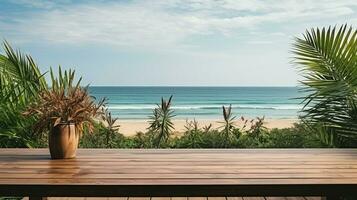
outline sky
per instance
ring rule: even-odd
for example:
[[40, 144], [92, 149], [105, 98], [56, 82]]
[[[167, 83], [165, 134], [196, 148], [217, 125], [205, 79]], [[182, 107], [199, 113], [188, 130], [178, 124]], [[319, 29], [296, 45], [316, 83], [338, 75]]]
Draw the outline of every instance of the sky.
[[296, 86], [301, 78], [296, 67], [292, 63], [291, 48], [295, 37], [301, 37], [306, 29], [339, 25], [347, 23], [354, 26], [357, 22], [357, 0], [181, 0], [124, 0], [120, 1], [102, 0], [95, 1], [75, 0], [0, 0], [0, 38], [8, 41], [16, 48], [32, 56], [44, 73], [51, 67], [57, 68], [60, 64], [65, 69], [71, 68], [76, 70], [77, 75], [82, 76], [85, 83], [100, 86], [116, 85], [127, 86], [133, 85], [140, 86]]

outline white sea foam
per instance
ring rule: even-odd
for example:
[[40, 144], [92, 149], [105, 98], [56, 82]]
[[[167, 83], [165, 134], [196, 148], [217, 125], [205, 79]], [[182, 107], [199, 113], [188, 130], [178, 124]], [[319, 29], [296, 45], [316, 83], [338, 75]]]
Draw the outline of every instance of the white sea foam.
[[[240, 105], [232, 105], [233, 110], [234, 109], [259, 109], [280, 110], [299, 110], [303, 107], [301, 105], [293, 104], [278, 104], [274, 105], [268, 104], [270, 105], [258, 104], [242, 104]], [[153, 109], [157, 107], [156, 105], [151, 104], [147, 104], [141, 105], [143, 104], [134, 105], [136, 104], [130, 105], [111, 105], [109, 104], [108, 108], [112, 110], [138, 110]], [[177, 110], [189, 110], [210, 109], [219, 109], [223, 106], [221, 105], [179, 105], [175, 106], [172, 106], [172, 109]]]

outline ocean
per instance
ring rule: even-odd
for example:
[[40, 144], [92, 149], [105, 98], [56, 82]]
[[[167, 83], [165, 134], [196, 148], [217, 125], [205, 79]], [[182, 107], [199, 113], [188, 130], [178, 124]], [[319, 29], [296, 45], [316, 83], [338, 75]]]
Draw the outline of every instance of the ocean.
[[175, 119], [220, 119], [222, 116], [222, 105], [232, 105], [233, 114], [239, 117], [243, 116], [248, 118], [257, 117], [262, 117], [276, 119], [296, 119], [302, 107], [301, 100], [296, 98], [302, 96], [297, 87], [118, 87], [114, 86], [106, 87], [92, 87], [89, 88], [90, 94], [99, 99], [103, 97], [108, 98], [108, 107], [112, 114], [122, 120], [131, 119], [148, 119], [157, 103], [160, 103], [161, 97], [167, 99], [173, 94], [172, 107], [176, 115]]

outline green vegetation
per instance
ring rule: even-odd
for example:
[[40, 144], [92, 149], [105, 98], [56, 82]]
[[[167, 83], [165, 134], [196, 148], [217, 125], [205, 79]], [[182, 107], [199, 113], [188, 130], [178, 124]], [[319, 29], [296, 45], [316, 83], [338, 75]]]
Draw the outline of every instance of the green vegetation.
[[[79, 86], [80, 81], [72, 87], [75, 72], [64, 73], [60, 72], [57, 79], [51, 71], [52, 84], [50, 89], [39, 69], [31, 57], [13, 50], [8, 43], [4, 43], [4, 55], [0, 55], [0, 147], [42, 147], [47, 146], [47, 134], [42, 134], [48, 131], [48, 127], [63, 121], [72, 121], [80, 116], [80, 121], [86, 122], [87, 126], [78, 125], [80, 129], [94, 134], [84, 134], [80, 143], [80, 147], [85, 148], [294, 148], [317, 147], [357, 147], [357, 70], [356, 45], [357, 30], [345, 25], [338, 28], [332, 28], [314, 29], [307, 31], [303, 38], [296, 38], [293, 48], [296, 63], [300, 68], [304, 78], [302, 91], [304, 107], [302, 114], [301, 122], [290, 128], [269, 130], [264, 125], [264, 118], [258, 118], [249, 121], [243, 117], [236, 119], [231, 106], [222, 108], [223, 114], [222, 127], [213, 130], [212, 125], [200, 127], [198, 120], [187, 121], [185, 133], [175, 134], [172, 119], [175, 115], [171, 108], [172, 96], [167, 100], [161, 99], [161, 103], [154, 109], [149, 121], [150, 125], [146, 132], [140, 132], [132, 137], [126, 137], [121, 134], [117, 121], [104, 106], [104, 101], [100, 101], [98, 106], [94, 104], [86, 89]], [[103, 114], [99, 120], [89, 118], [94, 112]], [[234, 123], [240, 120], [244, 123], [243, 127], [238, 128]], [[67, 102], [65, 106], [58, 104], [59, 100]], [[41, 134], [34, 134], [33, 127]], [[62, 112], [66, 115], [57, 115]], [[26, 108], [30, 108], [26, 114]]]
[[329, 145], [338, 147], [347, 146], [353, 146], [357, 141], [357, 58], [356, 54], [357, 50], [357, 29], [344, 25], [338, 28], [334, 27], [318, 29], [320, 28], [313, 29], [305, 33], [304, 38], [296, 38], [293, 50], [295, 57], [295, 62], [301, 67], [302, 75], [306, 78], [302, 82], [306, 96], [304, 97], [305, 109], [304, 121], [312, 127], [317, 127], [316, 132], [320, 132], [324, 141], [329, 143]]
[[220, 123], [224, 124], [220, 127], [224, 129], [220, 132], [223, 138], [221, 147], [225, 147], [224, 148], [228, 147], [228, 145], [237, 139], [240, 135], [240, 131], [235, 126], [235, 119], [236, 117], [232, 115], [232, 109], [231, 104], [229, 107], [225, 107], [225, 106], [222, 107], [223, 113], [223, 119], [225, 120]]
[[47, 87], [45, 80], [37, 65], [36, 65], [31, 56], [23, 54], [19, 51], [13, 50], [8, 42], [4, 42], [3, 47], [5, 54], [0, 56], [0, 147], [37, 147], [42, 140], [43, 139], [36, 136], [30, 131], [29, 131], [35, 122], [35, 117], [26, 117], [22, 116], [22, 113], [29, 104], [37, 100], [39, 92]]
[[161, 104], [157, 104], [157, 108], [155, 108], [153, 112], [153, 116], [149, 118], [151, 118], [149, 130], [150, 137], [152, 140], [152, 144], [156, 147], [161, 147], [163, 143], [166, 143], [172, 133], [173, 128], [174, 129], [172, 121], [171, 121], [174, 116], [173, 111], [170, 107], [171, 107], [172, 96], [171, 95], [168, 101], [167, 101], [162, 98], [161, 100]]
[[[264, 131], [257, 137], [253, 137], [250, 131], [236, 131], [239, 133], [240, 137], [234, 140], [226, 141], [221, 132], [215, 129], [207, 131], [191, 125], [191, 127], [185, 131], [184, 135], [169, 138], [166, 143], [161, 144], [161, 148], [222, 148], [222, 144], [225, 143], [225, 148], [320, 148], [329, 147], [329, 146], [320, 141], [318, 136], [312, 132], [309, 132], [308, 128], [300, 124], [296, 124], [293, 128], [275, 129]], [[85, 134], [81, 140], [80, 147], [84, 148], [156, 148], [152, 143], [149, 133], [139, 133], [132, 137], [126, 137], [117, 132], [113, 133], [110, 140], [110, 146], [108, 147], [106, 138], [107, 128], [103, 125], [98, 124], [95, 134]], [[191, 124], [195, 122], [188, 122]]]
[[107, 124], [107, 126], [104, 130], [106, 148], [113, 148], [115, 143], [113, 143], [113, 139], [114, 139], [116, 133], [118, 132], [120, 125], [116, 125], [117, 120], [118, 120], [117, 118], [113, 118], [111, 114], [108, 110], [108, 109], [103, 107], [102, 109], [103, 113], [102, 118], [103, 122]]

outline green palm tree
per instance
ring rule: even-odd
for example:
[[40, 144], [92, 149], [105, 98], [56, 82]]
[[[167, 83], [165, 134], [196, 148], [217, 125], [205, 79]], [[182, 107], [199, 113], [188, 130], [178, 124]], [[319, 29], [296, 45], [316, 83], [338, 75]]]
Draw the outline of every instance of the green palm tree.
[[3, 47], [5, 54], [0, 56], [0, 146], [5, 147], [16, 146], [18, 147], [31, 146], [29, 139], [30, 135], [28, 131], [30, 126], [34, 123], [34, 117], [23, 117], [21, 114], [27, 106], [30, 103], [36, 100], [38, 93], [42, 90], [47, 88], [45, 80], [37, 65], [35, 63], [31, 56], [22, 54], [20, 51], [13, 50], [9, 43], [5, 41]]
[[22, 54], [20, 51], [16, 51], [11, 47], [9, 43], [5, 41], [3, 44], [5, 55], [0, 55], [0, 82], [1, 96], [2, 100], [6, 100], [6, 102], [15, 104], [20, 103], [25, 103], [31, 100], [36, 97], [38, 92], [42, 90], [47, 88], [45, 80], [38, 67], [35, 63], [31, 56]]
[[337, 139], [335, 142], [352, 139], [357, 139], [357, 44], [357, 30], [346, 25], [338, 27], [318, 28], [307, 31], [302, 38], [296, 38], [293, 46], [294, 62], [299, 65], [304, 79], [302, 82], [303, 88], [301, 90], [307, 94], [303, 99], [304, 106], [303, 111], [303, 118], [311, 124], [321, 124], [328, 129], [327, 134], [335, 134]]

